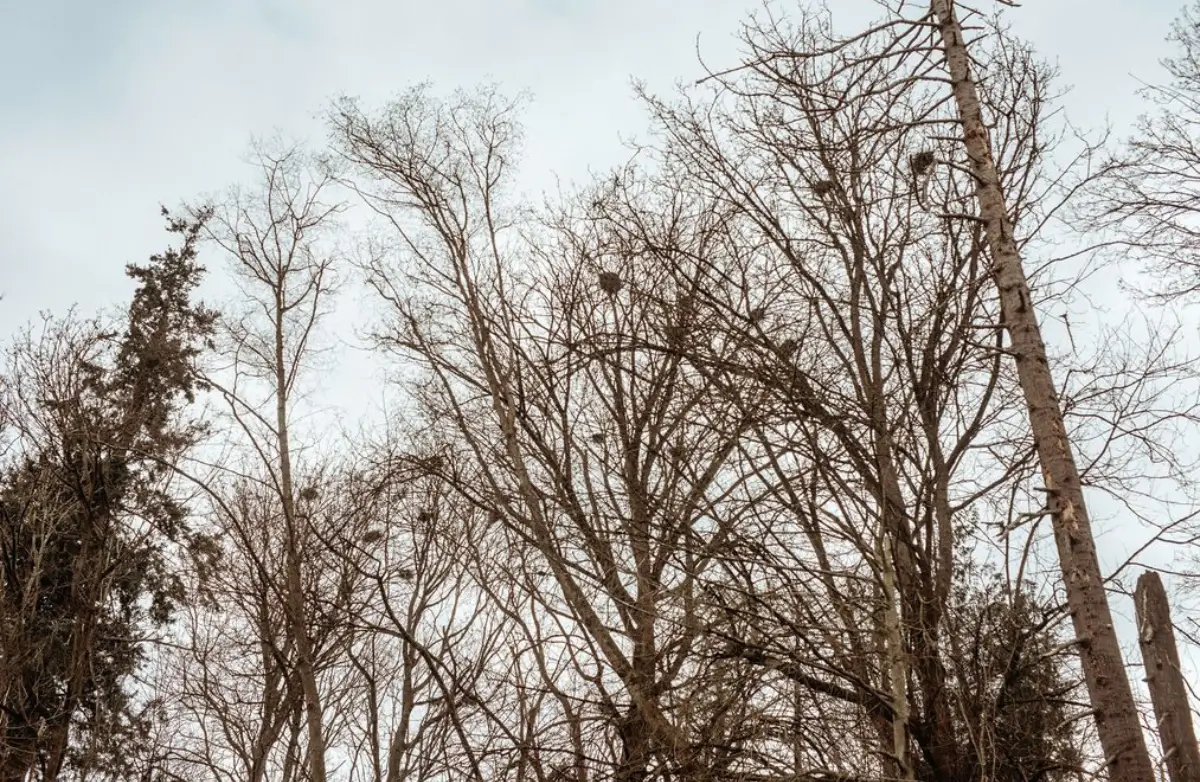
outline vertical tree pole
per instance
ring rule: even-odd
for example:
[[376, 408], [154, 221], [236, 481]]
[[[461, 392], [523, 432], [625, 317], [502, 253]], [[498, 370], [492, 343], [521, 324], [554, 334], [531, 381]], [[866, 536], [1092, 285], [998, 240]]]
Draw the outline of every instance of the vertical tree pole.
[[970, 58], [952, 0], [931, 0], [932, 17], [939, 31], [966, 152], [976, 181], [976, 196], [993, 264], [992, 271], [999, 293], [1003, 323], [1009, 335], [1046, 488], [1066, 593], [1081, 656], [1082, 668], [1111, 782], [1153, 782], [1154, 773], [1109, 609], [1079, 476], [1026, 278], [976, 88], [970, 70]]
[[1158, 573], [1149, 570], [1139, 577], [1134, 594], [1140, 649], [1164, 754], [1164, 758], [1170, 782], [1200, 782], [1200, 752], [1189, 708], [1186, 684], [1183, 677], [1166, 593]]

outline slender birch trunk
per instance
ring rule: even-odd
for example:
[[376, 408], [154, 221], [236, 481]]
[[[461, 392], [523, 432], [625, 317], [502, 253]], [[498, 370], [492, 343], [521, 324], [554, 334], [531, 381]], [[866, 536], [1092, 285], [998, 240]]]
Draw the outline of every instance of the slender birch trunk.
[[962, 137], [977, 184], [976, 195], [993, 263], [993, 274], [999, 293], [1003, 322], [1008, 332], [1043, 474], [1069, 607], [1080, 650], [1083, 672], [1111, 782], [1152, 782], [1154, 774], [1107, 601], [1075, 457], [1065, 429], [1064, 419], [1006, 204], [976, 86], [971, 75], [968, 51], [952, 0], [931, 0], [962, 128]]

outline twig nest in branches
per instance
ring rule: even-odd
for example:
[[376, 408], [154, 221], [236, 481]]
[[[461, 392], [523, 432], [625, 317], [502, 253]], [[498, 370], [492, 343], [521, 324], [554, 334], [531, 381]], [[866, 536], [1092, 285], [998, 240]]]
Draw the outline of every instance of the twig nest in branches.
[[764, 307], [756, 307], [749, 312], [749, 320], [753, 323], [759, 323], [763, 321], [765, 317], [766, 311]]
[[368, 544], [376, 542], [383, 538], [383, 533], [379, 530], [375, 529], [371, 529], [362, 534], [362, 542]]
[[608, 295], [613, 296], [619, 292], [622, 286], [622, 281], [618, 274], [614, 272], [605, 271], [599, 273], [598, 280], [600, 288]]
[[833, 191], [835, 184], [830, 180], [819, 180], [813, 183], [812, 188], [813, 192], [819, 197], [823, 197], [829, 194]]
[[685, 326], [678, 324], [669, 324], [664, 327], [664, 332], [669, 344], [676, 346], [682, 343], [687, 336], [688, 330]]
[[685, 293], [679, 297], [676, 308], [679, 321], [686, 321], [696, 316], [697, 308], [695, 297], [689, 293]]
[[914, 174], [918, 176], [922, 176], [930, 171], [936, 161], [934, 152], [930, 150], [923, 150], [910, 156], [910, 166]]
[[781, 341], [778, 347], [778, 352], [785, 358], [790, 358], [795, 352], [798, 346], [797, 340], [790, 338]]
[[314, 487], [310, 486], [303, 489], [299, 494], [299, 498], [304, 501], [309, 502], [315, 501], [319, 495], [317, 489]]
[[604, 441], [604, 435], [600, 432], [595, 432], [590, 437], [591, 442], [595, 444], [602, 444]]
[[432, 510], [422, 508], [418, 511], [417, 518], [418, 522], [423, 523], [428, 523], [432, 521], [434, 517]]

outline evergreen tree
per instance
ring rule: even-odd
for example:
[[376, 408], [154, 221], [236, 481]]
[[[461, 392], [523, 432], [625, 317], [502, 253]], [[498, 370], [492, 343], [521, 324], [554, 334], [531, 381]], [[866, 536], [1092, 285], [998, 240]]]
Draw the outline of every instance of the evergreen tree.
[[191, 301], [204, 269], [196, 262], [196, 243], [205, 215], [194, 221], [169, 220], [168, 229], [182, 237], [182, 245], [126, 270], [137, 285], [122, 330], [103, 330], [97, 321], [47, 320], [38, 332], [28, 332], [12, 351], [0, 411], [8, 431], [11, 457], [0, 482], [0, 780], [24, 780], [32, 768], [44, 779], [55, 779], [67, 767], [126, 775], [150, 729], [148, 712], [139, 706], [128, 685], [144, 656], [147, 634], [167, 621], [184, 594], [172, 558], [189, 539], [185, 509], [171, 489], [172, 463], [202, 432], [182, 415], [200, 389], [192, 370], [214, 326], [214, 314]]

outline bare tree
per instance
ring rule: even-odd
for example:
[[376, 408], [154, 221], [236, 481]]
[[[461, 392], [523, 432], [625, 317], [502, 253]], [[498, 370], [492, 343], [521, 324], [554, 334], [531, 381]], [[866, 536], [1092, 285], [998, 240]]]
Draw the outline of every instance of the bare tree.
[[[257, 487], [251, 490], [252, 505], [269, 496], [273, 507], [265, 519], [258, 510], [247, 515], [235, 507], [222, 514], [231, 525], [259, 589], [272, 590], [257, 599], [269, 601], [275, 590], [282, 602], [286, 633], [279, 638], [268, 616], [246, 617], [262, 632], [258, 640], [275, 658], [261, 673], [271, 679], [274, 666], [286, 663], [289, 683], [276, 682], [272, 697], [285, 698], [297, 692], [303, 707], [305, 762], [310, 780], [326, 782], [327, 725], [318, 678], [317, 620], [305, 584], [315, 575], [319, 582], [321, 563], [312, 557], [315, 547], [311, 507], [320, 497], [317, 470], [307, 477], [314, 483], [306, 486], [298, 467], [294, 428], [299, 383], [318, 351], [318, 325], [330, 306], [335, 261], [324, 244], [339, 206], [327, 202], [330, 178], [315, 171], [296, 147], [276, 150], [264, 145], [256, 149], [261, 178], [256, 192], [233, 191], [228, 202], [217, 206], [205, 235], [226, 253], [246, 302], [243, 309], [224, 318], [230, 362], [226, 373], [214, 372], [210, 382], [229, 405], [229, 414], [252, 456], [245, 476]], [[268, 721], [257, 741], [269, 743], [282, 727], [273, 723], [287, 710], [263, 717]], [[262, 577], [274, 575], [272, 545], [283, 546], [282, 583]], [[264, 534], [246, 526], [279, 523], [280, 534]], [[294, 650], [294, 661], [282, 656], [284, 648]]]
[[[695, 326], [690, 303], [702, 282], [684, 257], [673, 271], [599, 221], [563, 222], [539, 231], [536, 241], [524, 241], [502, 196], [518, 139], [512, 105], [490, 91], [440, 103], [415, 90], [372, 117], [351, 102], [338, 103], [333, 119], [336, 146], [358, 171], [357, 188], [391, 228], [404, 254], [402, 267], [381, 257], [369, 267], [370, 282], [395, 312], [379, 341], [424, 370], [411, 391], [436, 450], [423, 456], [425, 468], [466, 501], [500, 524], [521, 580], [531, 588], [527, 604], [502, 608], [517, 625], [543, 639], [529, 661], [554, 699], [520, 699], [519, 712], [564, 745], [519, 746], [537, 778], [589, 778], [607, 766], [616, 779], [636, 780], [724, 767], [740, 743], [737, 699], [721, 700], [722, 721], [688, 722], [682, 711], [701, 680], [693, 661], [700, 628], [698, 587], [736, 519], [728, 502], [740, 482], [723, 471], [743, 430], [737, 414], [713, 392], [712, 381], [689, 370], [678, 354], [646, 348], [645, 339], [670, 340]], [[678, 230], [700, 241], [719, 226], [681, 202], [660, 205]], [[607, 759], [596, 758], [590, 723], [608, 729]], [[544, 708], [557, 700], [565, 717], [555, 725]]]
[[1133, 135], [1104, 167], [1087, 214], [1091, 228], [1115, 229], [1110, 238], [1125, 250], [1147, 263], [1149, 275], [1138, 281], [1137, 288], [1164, 303], [1193, 298], [1197, 290], [1200, 261], [1197, 257], [1198, 238], [1197, 205], [1200, 201], [1200, 174], [1196, 173], [1200, 155], [1195, 125], [1200, 113], [1200, 5], [1190, 4], [1174, 24], [1169, 40], [1176, 48], [1175, 55], [1161, 60], [1169, 78], [1165, 84], [1148, 84], [1141, 93], [1153, 111], [1140, 119]]
[[[615, 772], [627, 779], [719, 767], [727, 772], [808, 775], [847, 770], [828, 731], [803, 748], [775, 714], [827, 724], [836, 703], [852, 704], [867, 754], [854, 773], [945, 779], [996, 769], [1016, 756], [1017, 712], [1003, 730], [992, 730], [997, 708], [971, 693], [983, 676], [1010, 690], [1045, 686], [1045, 712], [1067, 727], [1079, 719], [1069, 676], [1057, 680], [1026, 657], [1028, 637], [1012, 642], [1009, 664], [964, 669], [958, 630], [989, 623], [954, 602], [957, 545], [971, 536], [1008, 560], [1007, 614], [1045, 642], [1061, 614], [1049, 602], [1039, 619], [1026, 591], [1041, 518], [1056, 515], [1036, 487], [1037, 441], [1027, 430], [1020, 371], [1010, 364], [985, 222], [975, 215], [977, 177], [961, 158], [958, 110], [940, 82], [935, 26], [902, 20], [841, 40], [816, 15], [794, 26], [770, 23], [747, 31], [751, 54], [744, 67], [716, 76], [712, 99], [676, 106], [650, 101], [667, 143], [651, 155], [654, 171], [622, 170], [540, 225], [506, 204], [504, 191], [518, 136], [510, 105], [490, 91], [441, 104], [414, 90], [374, 116], [345, 100], [332, 113], [334, 145], [356, 173], [349, 181], [392, 234], [367, 265], [368, 280], [395, 314], [378, 343], [421, 368], [410, 387], [424, 447], [407, 459], [503, 529], [508, 588], [530, 596], [528, 610], [480, 578], [483, 593], [541, 650], [538, 674], [553, 699], [521, 700], [516, 708], [558, 709], [556, 742], [575, 757], [554, 772], [588, 775], [588, 697], [609, 727]], [[1063, 175], [1045, 170], [1047, 75], [1028, 50], [997, 32], [991, 51], [1004, 75], [977, 96], [1000, 118], [993, 173], [1009, 191], [1011, 218], [1034, 234], [1060, 210]], [[1086, 466], [1095, 483], [1120, 484], [1114, 443], [1128, 438], [1149, 450], [1168, 417], [1116, 390], [1120, 381], [1157, 400], [1170, 366], [1087, 367], [1066, 401], [1079, 416], [1109, 422]], [[1060, 776], [1079, 771], [1073, 727], [1033, 762]], [[716, 698], [705, 708], [735, 720], [698, 726], [667, 693], [701, 692]], [[1109, 420], [1093, 412], [1111, 404], [1122, 412]], [[1138, 431], [1126, 435], [1120, 417], [1138, 419]], [[662, 669], [665, 648], [678, 649], [676, 662]]]
[[[948, 669], [961, 658], [960, 640], [947, 617], [957, 525], [981, 513], [1013, 567], [1011, 599], [1019, 602], [1032, 548], [1013, 537], [1049, 515], [1061, 533], [1073, 506], [1044, 502], [1031, 475], [1042, 429], [1028, 436], [1024, 370], [1008, 363], [1006, 302], [993, 283], [995, 250], [976, 207], [979, 178], [957, 135], [963, 119], [941, 76], [944, 59], [931, 16], [905, 19], [905, 8], [860, 35], [836, 35], [826, 14], [749, 24], [744, 38], [749, 54], [741, 66], [709, 75], [712, 93], [694, 93], [679, 104], [650, 99], [666, 141], [665, 174], [736, 212], [743, 263], [715, 272], [742, 294], [711, 296], [707, 316], [746, 336], [734, 366], [713, 365], [769, 389], [774, 409], [755, 399], [745, 407], [762, 416], [761, 452], [751, 460], [781, 508], [800, 518], [797, 529], [771, 551], [790, 552], [787, 560], [765, 554], [746, 561], [811, 575], [789, 584], [820, 610], [798, 622], [775, 606], [771, 592], [753, 595], [811, 645], [803, 654], [788, 648], [782, 628], [770, 641], [765, 661], [870, 712], [890, 775], [957, 779], [1012, 753], [979, 737], [962, 746], [968, 692], [953, 693]], [[1019, 42], [993, 27], [973, 47], [992, 64], [986, 88], [974, 92], [975, 107], [994, 119], [989, 188], [1005, 188], [1008, 237], [1017, 225], [1027, 232], [1012, 251], [1035, 239], [1073, 194], [1078, 175], [1046, 168], [1046, 150], [1056, 139], [1045, 118], [1050, 75]], [[1072, 358], [1065, 408], [1082, 423], [1072, 435], [1089, 439], [1085, 470], [1092, 485], [1122, 491], [1136, 466], [1117, 454], [1127, 446], [1155, 460], [1156, 444], [1112, 422], [1127, 414], [1170, 438], [1174, 419], [1113, 392], [1118, 382], [1130, 382], [1163, 401], [1162, 372], [1186, 379], [1192, 372], [1155, 348], [1144, 359]], [[1107, 640], [1089, 646], [1124, 678], [1090, 532], [1079, 546], [1084, 565], [1059, 552], [1077, 638], [1088, 638], [1077, 623], [1092, 621]], [[1055, 295], [1050, 264], [1040, 269], [1041, 286], [1022, 293], [1026, 315]], [[745, 645], [746, 625], [736, 623], [729, 633], [752, 657], [764, 654], [763, 641]], [[745, 281], [773, 280], [770, 299]], [[991, 536], [975, 521], [967, 530], [985, 544]], [[1091, 685], [1117, 686], [1103, 669]], [[836, 645], [827, 636], [831, 627], [847, 628]], [[1080, 614], [1080, 599], [1098, 613]], [[1049, 378], [1044, 345], [1039, 360]], [[1095, 439], [1089, 419], [1102, 423]], [[1094, 404], [1113, 413], [1086, 412]]]

